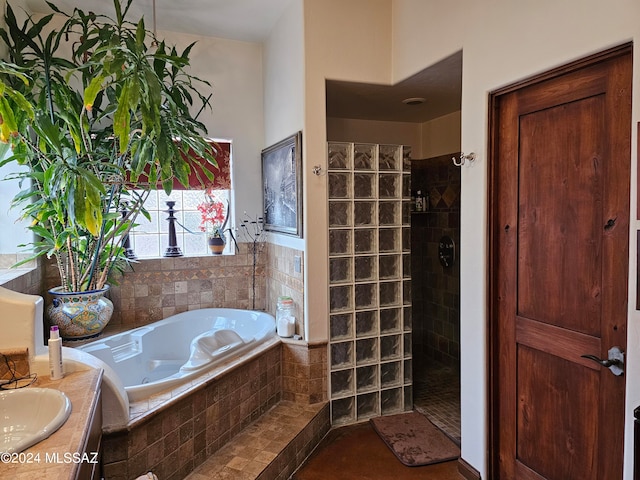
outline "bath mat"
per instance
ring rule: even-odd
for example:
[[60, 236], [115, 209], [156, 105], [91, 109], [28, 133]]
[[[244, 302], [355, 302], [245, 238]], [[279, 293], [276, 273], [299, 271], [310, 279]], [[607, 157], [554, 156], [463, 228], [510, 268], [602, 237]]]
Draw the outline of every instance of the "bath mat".
[[455, 444], [423, 415], [417, 412], [409, 412], [400, 414], [373, 418], [369, 420], [377, 433], [403, 464], [409, 466], [420, 466], [453, 460], [458, 458], [460, 454], [459, 447]]

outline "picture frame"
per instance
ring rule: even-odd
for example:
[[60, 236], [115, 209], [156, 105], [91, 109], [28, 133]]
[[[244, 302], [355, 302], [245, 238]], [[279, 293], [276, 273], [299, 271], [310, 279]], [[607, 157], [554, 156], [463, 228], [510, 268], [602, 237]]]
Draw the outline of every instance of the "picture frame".
[[289, 235], [302, 238], [302, 132], [300, 131], [261, 151], [263, 190], [263, 220], [265, 230]]

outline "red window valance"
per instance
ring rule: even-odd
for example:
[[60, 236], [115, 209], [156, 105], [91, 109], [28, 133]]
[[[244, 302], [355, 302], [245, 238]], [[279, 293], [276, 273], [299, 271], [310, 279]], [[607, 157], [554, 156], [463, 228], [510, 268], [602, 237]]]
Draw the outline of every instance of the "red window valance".
[[[204, 189], [209, 188], [215, 190], [220, 190], [231, 189], [230, 168], [230, 164], [231, 144], [227, 142], [211, 141], [209, 143], [214, 151], [214, 156], [218, 165], [217, 168], [207, 163], [204, 159], [200, 158], [190, 149], [187, 153], [183, 153], [183, 157], [189, 162], [191, 158], [202, 161], [200, 162], [191, 163], [192, 168], [192, 172], [189, 178], [189, 188], [196, 189]], [[212, 183], [209, 181], [202, 171], [202, 166], [208, 167], [215, 177]], [[184, 189], [186, 188], [174, 179], [174, 189]]]
[[[196, 155], [194, 151], [190, 149], [182, 155], [191, 166], [191, 173], [189, 177], [189, 183], [188, 187], [183, 186], [175, 177], [173, 183], [173, 189], [177, 190], [194, 189], [203, 189], [222, 190], [231, 189], [230, 157], [231, 153], [231, 143], [222, 141], [209, 141], [215, 157], [218, 166], [216, 167], [210, 164], [200, 157]], [[203, 171], [203, 167], [208, 169], [214, 176], [213, 182], [209, 181]], [[144, 173], [140, 177], [140, 181], [143, 182], [148, 178]], [[158, 184], [158, 190], [162, 186]]]

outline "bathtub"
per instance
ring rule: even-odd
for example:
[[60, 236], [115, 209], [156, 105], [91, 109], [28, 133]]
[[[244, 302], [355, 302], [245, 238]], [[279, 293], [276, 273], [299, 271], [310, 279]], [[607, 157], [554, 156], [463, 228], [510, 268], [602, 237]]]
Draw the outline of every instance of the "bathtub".
[[97, 357], [111, 368], [121, 380], [130, 402], [140, 401], [157, 393], [184, 383], [201, 374], [232, 361], [271, 340], [275, 335], [275, 320], [270, 314], [256, 311], [221, 308], [209, 308], [184, 312], [154, 323], [105, 338], [76, 348]]

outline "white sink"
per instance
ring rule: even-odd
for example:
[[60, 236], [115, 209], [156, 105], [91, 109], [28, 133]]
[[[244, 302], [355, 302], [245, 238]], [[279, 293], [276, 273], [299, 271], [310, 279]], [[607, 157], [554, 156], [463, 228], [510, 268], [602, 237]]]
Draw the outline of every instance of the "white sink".
[[62, 426], [68, 418], [71, 412], [71, 402], [65, 394], [55, 389], [27, 387], [13, 390], [0, 390], [0, 452], [17, 453], [45, 439]]

